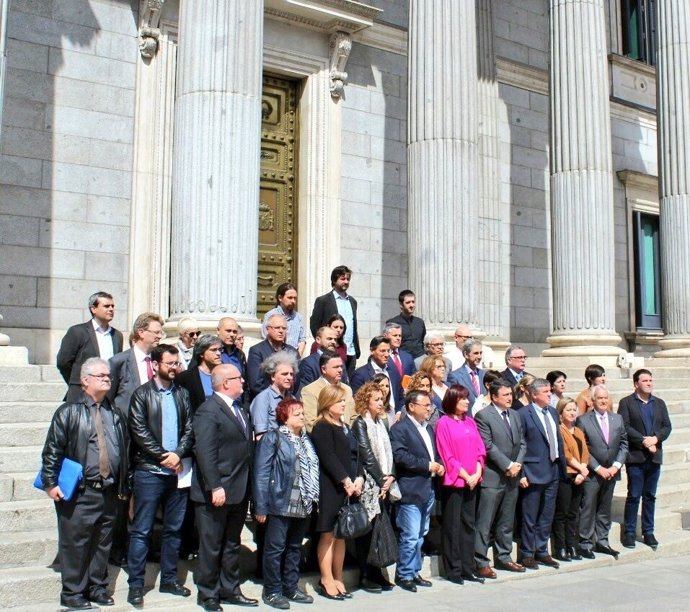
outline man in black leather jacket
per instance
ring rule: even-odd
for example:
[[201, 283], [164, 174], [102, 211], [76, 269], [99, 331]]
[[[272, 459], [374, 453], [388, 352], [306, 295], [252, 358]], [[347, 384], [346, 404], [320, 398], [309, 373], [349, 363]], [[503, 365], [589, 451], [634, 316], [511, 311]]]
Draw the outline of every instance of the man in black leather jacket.
[[[107, 361], [94, 357], [86, 360], [82, 366], [80, 377], [83, 393], [77, 402], [64, 404], [57, 409], [50, 425], [42, 455], [42, 481], [47, 494], [54, 500], [58, 519], [60, 568], [62, 576], [61, 605], [74, 609], [90, 609], [92, 601], [100, 606], [114, 604], [113, 600], [106, 590], [108, 583], [107, 563], [112, 543], [112, 528], [118, 500], [128, 496], [128, 432], [124, 416], [108, 402], [107, 394], [110, 389], [110, 369]], [[67, 502], [57, 480], [65, 457], [77, 462], [83, 467], [83, 478], [71, 499]]]
[[151, 361], [154, 372], [154, 378], [135, 390], [130, 401], [128, 420], [131, 439], [131, 455], [133, 467], [134, 515], [131, 528], [128, 556], [129, 582], [128, 602], [135, 606], [143, 605], [145, 569], [150, 540], [158, 507], [162, 505], [163, 525], [161, 548], [161, 570], [160, 591], [186, 597], [190, 595], [190, 590], [182, 585], [177, 576], [177, 565], [180, 547], [182, 526], [187, 504], [188, 488], [178, 487], [178, 474], [183, 470], [182, 458], [190, 457], [193, 443], [192, 414], [189, 392], [173, 383], [179, 367], [179, 351], [176, 346], [163, 344], [152, 349]]

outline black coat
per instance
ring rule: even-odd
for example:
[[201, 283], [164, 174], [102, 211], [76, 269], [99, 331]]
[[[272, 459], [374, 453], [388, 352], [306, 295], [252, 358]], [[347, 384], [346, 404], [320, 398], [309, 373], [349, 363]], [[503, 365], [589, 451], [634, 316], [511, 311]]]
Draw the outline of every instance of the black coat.
[[[628, 441], [628, 455], [625, 463], [631, 464], [644, 463], [647, 458], [651, 458], [652, 462], [660, 464], [663, 462], [663, 454], [662, 443], [671, 435], [672, 427], [667, 407], [664, 401], [653, 395], [654, 405], [653, 432], [647, 432], [640, 408], [640, 402], [633, 394], [622, 399], [619, 404], [617, 413], [622, 417], [626, 428]], [[656, 453], [652, 454], [641, 442], [644, 436], [656, 436], [659, 440]]]
[[[100, 356], [98, 343], [92, 320], [70, 327], [62, 340], [56, 360], [58, 370], [67, 384], [80, 385], [80, 372], [82, 364], [89, 358]], [[113, 355], [121, 352], [123, 348], [123, 333], [111, 327], [111, 335], [113, 346]]]
[[[326, 325], [329, 318], [338, 313], [336, 301], [332, 291], [319, 297], [315, 301], [310, 319], [310, 330], [314, 338], [319, 328]], [[360, 358], [360, 348], [358, 335], [357, 316], [357, 302], [352, 296], [348, 296], [350, 302], [352, 307], [354, 324], [353, 335], [353, 341], [355, 349], [356, 358]]]

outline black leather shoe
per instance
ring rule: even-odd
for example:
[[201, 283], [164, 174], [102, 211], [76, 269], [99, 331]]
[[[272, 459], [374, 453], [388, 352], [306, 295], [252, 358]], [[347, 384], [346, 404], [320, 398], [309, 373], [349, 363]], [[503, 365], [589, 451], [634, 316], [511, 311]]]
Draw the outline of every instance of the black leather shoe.
[[417, 588], [414, 579], [406, 579], [396, 578], [395, 584], [401, 588], [407, 591], [412, 592], [417, 592]]
[[635, 534], [626, 533], [621, 537], [621, 542], [624, 547], [630, 549], [634, 549], [636, 545]]
[[644, 534], [643, 536], [643, 540], [644, 544], [649, 546], [654, 550], [656, 550], [659, 544], [654, 535], [655, 534]]
[[567, 551], [569, 556], [571, 560], [576, 561], [582, 560], [582, 557], [576, 548], [572, 547], [568, 547]]
[[124, 568], [128, 566], [128, 561], [126, 553], [118, 553], [112, 554], [109, 559], [109, 564], [117, 567]]
[[570, 554], [568, 552], [566, 548], [560, 548], [554, 553], [553, 557], [558, 560], [564, 562], [570, 562], [571, 560]]
[[144, 602], [144, 593], [143, 588], [137, 587], [129, 588], [127, 599], [128, 603], [134, 606], [142, 606]]
[[221, 606], [218, 598], [213, 597], [207, 598], [203, 598], [199, 596], [197, 598], [197, 604], [202, 607], [205, 611], [210, 612], [222, 612], [223, 608]]
[[286, 595], [287, 599], [291, 602], [298, 603], [310, 604], [314, 602], [314, 598], [298, 588], [293, 594]]
[[462, 577], [465, 582], [475, 582], [480, 584], [484, 584], [485, 580], [483, 577], [479, 576], [474, 573], [464, 573], [463, 572]]
[[317, 592], [325, 598], [332, 600], [340, 601], [344, 601], [344, 597], [339, 593], [335, 595], [331, 595], [321, 581], [319, 581], [317, 587]]
[[91, 603], [83, 595], [79, 594], [72, 596], [66, 596], [62, 595], [60, 599], [61, 606], [64, 606], [70, 610], [81, 610], [92, 609]]
[[100, 606], [110, 606], [114, 605], [114, 600], [107, 592], [104, 588], [96, 589], [89, 593], [88, 600]]
[[221, 596], [220, 601], [226, 604], [242, 606], [250, 607], [254, 607], [258, 606], [258, 600], [253, 598], [248, 598], [243, 595], [239, 590], [238, 592], [225, 596]]
[[448, 576], [446, 579], [450, 582], [454, 584], [462, 586], [463, 584], [464, 586], [464, 580], [462, 577], [458, 576]]
[[375, 581], [381, 586], [382, 591], [386, 592], [390, 591], [394, 588], [394, 584], [390, 582], [382, 576], [381, 576], [375, 579]]
[[421, 575], [417, 574], [413, 579], [414, 584], [418, 586], [426, 587], [430, 587], [432, 586], [432, 582], [428, 580], [422, 578]]
[[597, 552], [610, 555], [617, 559], [619, 554], [619, 551], [612, 549], [610, 546], [597, 544], [594, 549]]
[[577, 549], [578, 552], [583, 558], [588, 559], [595, 559], [595, 556], [592, 550], [580, 548]]
[[360, 588], [367, 592], [372, 593], [381, 593], [382, 589], [381, 585], [365, 577], [360, 580], [360, 585], [359, 583]]
[[267, 605], [276, 609], [282, 610], [286, 610], [290, 609], [290, 604], [287, 598], [281, 593], [273, 593], [275, 594], [262, 595], [262, 601]]
[[169, 583], [161, 584], [159, 590], [162, 593], [166, 593], [178, 596], [187, 597], [191, 595], [191, 591], [180, 583], [179, 581]]

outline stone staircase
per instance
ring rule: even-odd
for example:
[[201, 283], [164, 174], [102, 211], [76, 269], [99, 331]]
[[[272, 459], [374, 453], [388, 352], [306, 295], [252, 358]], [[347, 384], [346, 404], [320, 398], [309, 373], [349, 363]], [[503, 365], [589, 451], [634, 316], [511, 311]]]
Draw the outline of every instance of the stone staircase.
[[[40, 456], [49, 422], [66, 389], [54, 366], [0, 366], [0, 534], [0, 607], [33, 611], [55, 609], [59, 599], [60, 583], [59, 574], [49, 567], [56, 553], [57, 536], [54, 506], [45, 494], [33, 488], [32, 483], [40, 463]], [[654, 374], [656, 393], [667, 401], [674, 429], [664, 448], [665, 460], [657, 498], [656, 533], [661, 545], [656, 553], [640, 543], [633, 551], [623, 549], [619, 562], [648, 559], [658, 555], [690, 554], [690, 531], [683, 530], [686, 519], [690, 524], [690, 360], [650, 359], [646, 363]], [[530, 371], [540, 376], [555, 367], [569, 373], [568, 384], [569, 394], [575, 396], [585, 385], [582, 375], [587, 362], [581, 359], [553, 362], [530, 360]], [[607, 370], [609, 387], [616, 403], [632, 390], [632, 373], [609, 366]], [[146, 609], [194, 608], [194, 597], [184, 600], [154, 591], [146, 595]], [[126, 603], [126, 572], [111, 567], [111, 579], [116, 601], [115, 611], [132, 609]], [[626, 490], [625, 473], [617, 486], [614, 502], [614, 529], [610, 540], [614, 546], [619, 536]], [[564, 564], [560, 571], [570, 571], [614, 563], [612, 559], [599, 556], [593, 561]], [[252, 565], [251, 552], [254, 548], [251, 533], [246, 528], [243, 537], [244, 550], [243, 563], [248, 573]], [[522, 579], [555, 571], [544, 569], [519, 576], [501, 574], [501, 580]], [[148, 564], [146, 584], [157, 584], [158, 565]], [[192, 564], [181, 563], [180, 571], [189, 586], [192, 582]], [[438, 575], [437, 558], [425, 559], [425, 572]], [[243, 588], [250, 596], [258, 596], [262, 586], [248, 582]], [[305, 578], [313, 587], [317, 579], [312, 575]], [[349, 579], [357, 581], [353, 572]]]

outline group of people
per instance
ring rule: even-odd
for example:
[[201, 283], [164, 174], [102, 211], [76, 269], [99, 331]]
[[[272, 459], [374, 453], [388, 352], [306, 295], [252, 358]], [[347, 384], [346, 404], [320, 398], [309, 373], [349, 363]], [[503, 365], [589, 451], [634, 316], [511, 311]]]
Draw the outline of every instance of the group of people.
[[[399, 294], [400, 311], [370, 343], [370, 358], [358, 368], [357, 302], [347, 293], [352, 271], [341, 265], [331, 275], [332, 291], [316, 299], [309, 323], [314, 342], [308, 351], [303, 317], [295, 310], [297, 291], [290, 283], [278, 287], [276, 308], [266, 314], [261, 332], [265, 339], [244, 352], [238, 340], [242, 329], [231, 316], [220, 319], [215, 334], [203, 334], [194, 318], [180, 320], [177, 343], [162, 343], [164, 319], [152, 312], [137, 316], [125, 351], [122, 333], [112, 328], [113, 296], [99, 291], [88, 300], [93, 319], [67, 330], [56, 361], [68, 387], [65, 402], [54, 414], [43, 452], [42, 484], [57, 506], [62, 605], [74, 610], [115, 603], [107, 590], [107, 561], [128, 566], [128, 603], [143, 606], [145, 568], [158, 509], [162, 511], [160, 591], [187, 598], [192, 592], [178, 579], [178, 558], [196, 557], [194, 576], [198, 603], [206, 610], [221, 610], [221, 603], [255, 607], [259, 602], [241, 593], [239, 563], [242, 529], [250, 509], [256, 526], [258, 572], [263, 578], [263, 602], [279, 610], [314, 599], [298, 585], [304, 536], [310, 536], [320, 572], [317, 593], [333, 601], [352, 598], [342, 578], [347, 544], [337, 527], [342, 508], [358, 503], [376, 534], [389, 530], [397, 545], [396, 572], [392, 583], [374, 560], [372, 529], [355, 538], [353, 549], [360, 569], [360, 587], [371, 592], [432, 586], [421, 574], [423, 548], [432, 520], [440, 525], [444, 577], [457, 584], [497, 578], [495, 569], [516, 572], [617, 552], [609, 544], [612, 492], [624, 464], [629, 474], [623, 546], [634, 547], [640, 499], [644, 543], [654, 547], [654, 497], [662, 459], [662, 444], [672, 430], [666, 406], [653, 392], [651, 372], [639, 369], [633, 377], [634, 392], [613, 412], [602, 369], [588, 371], [589, 388], [576, 401], [564, 396], [565, 373], [552, 371], [545, 380], [526, 373], [526, 352], [515, 345], [506, 350], [504, 372], [482, 370], [483, 348], [465, 325], [455, 331], [456, 354], [444, 354], [444, 334], [427, 330], [415, 313], [415, 295], [409, 289]], [[66, 497], [58, 480], [65, 457], [81, 463], [84, 475], [74, 494]], [[518, 541], [518, 559], [512, 559], [513, 540]]]

